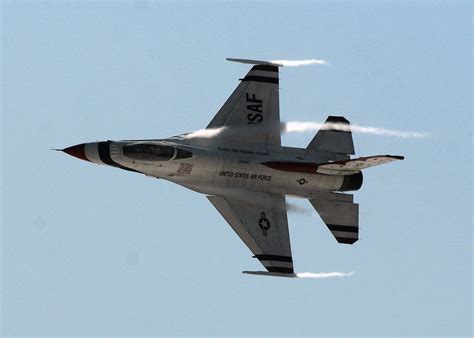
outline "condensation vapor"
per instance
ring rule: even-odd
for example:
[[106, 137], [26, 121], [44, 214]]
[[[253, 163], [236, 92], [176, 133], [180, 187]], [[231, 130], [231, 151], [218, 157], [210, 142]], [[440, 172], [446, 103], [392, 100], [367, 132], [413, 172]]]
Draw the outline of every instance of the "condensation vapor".
[[313, 214], [313, 210], [308, 208], [303, 207], [292, 203], [286, 202], [288, 212], [294, 213], [306, 216], [312, 216]]
[[295, 67], [309, 65], [325, 65], [329, 64], [324, 60], [318, 59], [307, 59], [305, 60], [272, 60], [270, 61], [271, 63], [287, 67]]
[[212, 138], [217, 136], [223, 132], [226, 128], [227, 127], [219, 127], [221, 128], [217, 128], [203, 129], [199, 130], [183, 135], [186, 138]]
[[303, 272], [299, 273], [295, 273], [297, 278], [308, 279], [318, 279], [329, 278], [340, 277], [338, 278], [351, 276], [355, 273], [353, 272], [346, 273], [340, 272], [322, 272], [318, 273], [308, 272]]
[[[424, 132], [406, 131], [393, 130], [384, 128], [377, 127], [354, 125], [349, 125], [341, 123], [337, 123], [305, 122], [292, 121], [288, 122], [282, 123], [282, 132], [288, 133], [315, 132], [319, 130], [327, 130], [331, 129], [345, 131], [350, 131], [355, 133], [359, 133], [402, 138], [425, 138], [430, 136], [429, 134]], [[242, 128], [235, 128], [219, 127], [221, 128], [203, 129], [199, 130], [183, 135], [184, 137], [189, 139], [194, 138], [207, 138], [207, 139], [215, 137], [221, 134], [225, 131], [230, 132], [235, 132], [239, 131], [241, 134], [245, 134], [245, 130]]]
[[424, 132], [404, 131], [393, 130], [384, 128], [367, 126], [354, 125], [350, 125], [342, 123], [338, 123], [304, 122], [290, 121], [283, 124], [282, 130], [287, 133], [298, 132], [314, 132], [320, 130], [324, 130], [333, 129], [343, 131], [351, 131], [356, 133], [360, 133], [405, 138], [424, 138], [429, 136], [429, 134]]

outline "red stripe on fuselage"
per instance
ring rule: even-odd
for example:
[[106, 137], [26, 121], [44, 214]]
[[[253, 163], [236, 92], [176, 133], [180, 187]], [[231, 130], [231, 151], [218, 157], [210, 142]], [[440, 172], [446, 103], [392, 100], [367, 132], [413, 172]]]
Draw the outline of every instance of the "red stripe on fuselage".
[[292, 172], [306, 173], [315, 174], [318, 167], [318, 165], [313, 163], [286, 162], [272, 161], [268, 162], [265, 162], [261, 164], [264, 165], [273, 169]]

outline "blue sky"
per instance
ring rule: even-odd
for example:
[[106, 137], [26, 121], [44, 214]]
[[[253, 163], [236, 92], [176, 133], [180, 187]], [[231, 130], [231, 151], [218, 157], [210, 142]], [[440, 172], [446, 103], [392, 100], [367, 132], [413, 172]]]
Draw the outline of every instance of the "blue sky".
[[[1, 284], [1, 328], [4, 335], [431, 335], [472, 336], [472, 29], [470, 2], [437, 3], [288, 3], [224, 3], [191, 2], [179, 3], [143, 2], [2, 3], [1, 208], [2, 219]], [[307, 280], [278, 279], [243, 275], [240, 271], [262, 269], [206, 198], [176, 185], [112, 168], [99, 167], [50, 150], [89, 141], [164, 137], [204, 128], [249, 68], [224, 61], [226, 57], [265, 59], [326, 59], [330, 65], [281, 69], [281, 116], [284, 121], [323, 121], [327, 115], [343, 115], [356, 124], [430, 133], [429, 139], [410, 139], [353, 134], [357, 155], [387, 154], [406, 155], [406, 160], [367, 170], [362, 189], [354, 194], [360, 206], [361, 239], [353, 246], [339, 246], [316, 214], [309, 216], [289, 213], [290, 233], [296, 270], [316, 272], [329, 271], [356, 272], [343, 279]], [[313, 133], [285, 135], [284, 144], [305, 147]], [[290, 200], [311, 211], [307, 200]]]

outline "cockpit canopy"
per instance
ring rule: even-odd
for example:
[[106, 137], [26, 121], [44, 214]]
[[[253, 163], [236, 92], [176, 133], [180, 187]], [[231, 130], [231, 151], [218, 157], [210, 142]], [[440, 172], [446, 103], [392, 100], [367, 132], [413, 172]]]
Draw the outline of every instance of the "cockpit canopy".
[[136, 160], [147, 161], [167, 161], [173, 159], [179, 159], [191, 157], [192, 153], [188, 151], [182, 149], [176, 148], [172, 146], [149, 143], [138, 143], [136, 144], [127, 145], [123, 147], [123, 154], [128, 157]]

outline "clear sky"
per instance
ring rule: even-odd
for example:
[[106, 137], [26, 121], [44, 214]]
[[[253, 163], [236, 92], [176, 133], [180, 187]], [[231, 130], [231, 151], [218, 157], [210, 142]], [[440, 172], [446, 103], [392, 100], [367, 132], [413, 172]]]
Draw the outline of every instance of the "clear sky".
[[[1, 333], [8, 335], [423, 335], [472, 336], [472, 53], [471, 2], [376, 3], [246, 2], [233, 3], [71, 2], [7, 2], [2, 3], [1, 143], [2, 181]], [[364, 185], [354, 196], [360, 207], [361, 240], [352, 246], [338, 245], [317, 215], [288, 214], [295, 270], [315, 272], [356, 272], [350, 277], [319, 280], [296, 280], [244, 275], [240, 271], [263, 269], [206, 198], [177, 185], [109, 167], [100, 167], [48, 149], [90, 141], [165, 137], [204, 128], [250, 67], [225, 61], [226, 57], [265, 59], [326, 59], [330, 65], [281, 69], [281, 118], [286, 121], [323, 121], [327, 115], [343, 115], [356, 124], [430, 133], [430, 138], [414, 139], [353, 134], [357, 155], [387, 154], [406, 155], [406, 160], [371, 169], [365, 172]], [[313, 133], [285, 135], [284, 144], [305, 147]], [[311, 210], [307, 200], [290, 201]]]

